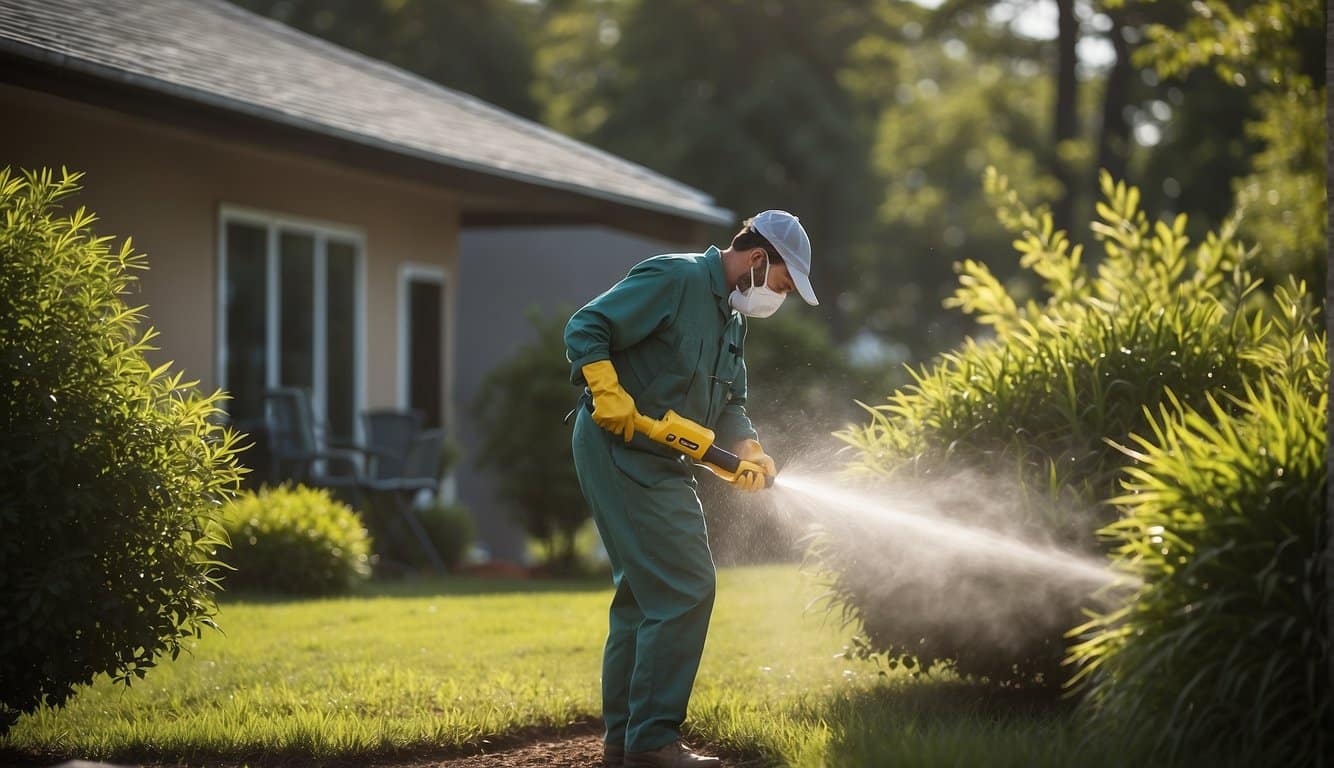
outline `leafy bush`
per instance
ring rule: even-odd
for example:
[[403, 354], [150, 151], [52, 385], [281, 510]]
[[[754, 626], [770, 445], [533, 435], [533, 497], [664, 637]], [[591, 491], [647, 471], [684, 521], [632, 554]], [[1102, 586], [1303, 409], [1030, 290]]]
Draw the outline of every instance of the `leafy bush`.
[[25, 172], [21, 178], [0, 169], [0, 378], [5, 384], [0, 420], [0, 474], [0, 728], [7, 729], [19, 715], [42, 704], [61, 705], [79, 685], [104, 672], [127, 684], [150, 669], [161, 654], [177, 655], [183, 637], [198, 636], [215, 612], [213, 551], [221, 542], [213, 525], [218, 503], [238, 487], [237, 435], [215, 424], [221, 394], [202, 396], [166, 365], [154, 368], [144, 358], [156, 333], [139, 329], [144, 307], [127, 307], [121, 298], [147, 263], [128, 240], [113, 251], [110, 238], [91, 234], [95, 217], [81, 208], [69, 216], [57, 215], [56, 205], [77, 190], [78, 173]]
[[324, 489], [284, 486], [246, 493], [225, 506], [222, 523], [231, 541], [231, 550], [226, 556], [226, 563], [236, 570], [227, 575], [224, 583], [227, 587], [299, 594], [329, 594], [345, 592], [370, 575], [370, 539], [357, 513], [334, 498]]
[[[448, 569], [454, 569], [462, 562], [476, 536], [475, 524], [467, 509], [459, 505], [451, 505], [437, 501], [431, 505], [415, 511], [420, 517], [423, 526]], [[423, 566], [428, 565], [424, 555], [415, 552], [416, 564]]]
[[[1012, 535], [1075, 550], [1094, 551], [1098, 522], [1111, 520], [1115, 509], [1101, 501], [1112, 495], [1125, 457], [1106, 441], [1122, 442], [1146, 427], [1146, 408], [1157, 408], [1169, 390], [1188, 408], [1241, 391], [1265, 366], [1254, 354], [1263, 334], [1263, 311], [1250, 309], [1259, 283], [1246, 272], [1249, 255], [1228, 227], [1188, 249], [1185, 216], [1150, 226], [1136, 190], [1102, 175], [1103, 202], [1091, 227], [1105, 254], [1094, 272], [1084, 266], [1082, 249], [1053, 227], [1049, 211], [1023, 206], [1004, 178], [989, 169], [985, 183], [1003, 224], [1016, 233], [1021, 265], [1045, 281], [1047, 300], [1019, 305], [983, 264], [964, 262], [959, 287], [950, 302], [994, 329], [994, 338], [968, 342], [915, 375], [916, 383], [869, 410], [871, 422], [839, 434], [857, 452], [852, 469], [861, 476], [940, 489], [962, 473], [1017, 478], [1014, 500], [1004, 515]], [[1063, 590], [1041, 575], [998, 579], [993, 568], [964, 560], [950, 563], [949, 579], [939, 578], [940, 567], [903, 567], [920, 561], [894, 531], [829, 527], [817, 550], [833, 577], [833, 594], [850, 619], [860, 620], [868, 650], [914, 655], [926, 666], [952, 658], [961, 671], [1001, 680], [1058, 678], [1064, 631], [1077, 624], [1088, 590]], [[954, 495], [937, 505], [940, 514], [974, 522], [979, 494], [960, 482]], [[961, 608], [942, 617], [939, 605]]]
[[529, 534], [541, 542], [549, 566], [556, 571], [575, 570], [577, 565], [576, 533], [590, 514], [575, 473], [569, 428], [561, 425], [561, 418], [575, 403], [569, 383], [569, 365], [564, 356], [564, 311], [545, 318], [535, 311], [528, 315], [538, 337], [489, 373], [483, 383], [475, 407], [484, 437], [479, 456], [479, 465], [492, 468], [501, 477], [499, 492], [518, 507], [521, 522]]
[[1327, 587], [1326, 452], [1327, 361], [1325, 344], [1299, 294], [1280, 292], [1280, 318], [1268, 359], [1275, 374], [1236, 399], [1237, 413], [1212, 398], [1204, 411], [1163, 405], [1143, 436], [1131, 436], [1139, 450], [1125, 449], [1137, 462], [1125, 470], [1124, 493], [1112, 501], [1124, 505], [1124, 516], [1102, 531], [1114, 541], [1117, 570], [1143, 581], [1125, 606], [1099, 613], [1079, 631], [1084, 640], [1070, 654], [1089, 693], [1086, 703], [1100, 729], [1146, 724], [1168, 760], [1208, 756], [1247, 765], [1316, 765], [1329, 756], [1331, 745], [1330, 637], [1326, 620], [1331, 595]]

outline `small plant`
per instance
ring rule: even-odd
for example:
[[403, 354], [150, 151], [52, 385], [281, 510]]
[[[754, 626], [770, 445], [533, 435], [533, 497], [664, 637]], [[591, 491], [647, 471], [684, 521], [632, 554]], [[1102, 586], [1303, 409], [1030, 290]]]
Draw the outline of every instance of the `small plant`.
[[230, 588], [317, 595], [347, 592], [370, 575], [370, 539], [358, 514], [322, 489], [284, 486], [247, 493], [225, 506], [222, 523], [231, 541], [231, 550], [226, 556], [226, 563], [234, 570], [225, 577], [224, 585]]
[[1116, 569], [1142, 583], [1124, 606], [1101, 612], [1072, 634], [1083, 640], [1070, 651], [1094, 726], [1113, 735], [1125, 728], [1152, 733], [1166, 760], [1215, 758], [1255, 766], [1326, 765], [1332, 745], [1329, 724], [1334, 713], [1331, 701], [1328, 566], [1326, 431], [1328, 363], [1325, 344], [1300, 291], [1279, 291], [1280, 320], [1272, 325], [1275, 342], [1264, 356], [1272, 373], [1228, 404], [1212, 398], [1204, 409], [1183, 408], [1174, 402], [1161, 406], [1143, 436], [1132, 435], [1134, 446], [1121, 449], [1136, 462], [1124, 471], [1124, 493], [1111, 501], [1123, 506], [1123, 516], [1102, 531], [1113, 542]]
[[214, 616], [216, 526], [217, 506], [239, 487], [238, 436], [219, 425], [221, 394], [201, 395], [167, 364], [155, 366], [146, 361], [156, 332], [139, 330], [145, 307], [129, 307], [121, 300], [147, 262], [127, 238], [118, 248], [90, 231], [96, 217], [81, 208], [67, 217], [57, 214], [56, 205], [77, 191], [78, 173], [26, 172], [19, 176], [4, 168], [0, 173], [0, 377], [4, 384], [0, 417], [0, 628], [0, 732], [43, 703], [58, 707], [81, 685], [104, 673], [125, 684], [142, 677], [163, 653], [176, 657], [184, 637], [198, 637]]
[[576, 401], [569, 383], [569, 364], [564, 358], [564, 311], [545, 319], [534, 310], [529, 316], [538, 338], [518, 350], [514, 356], [491, 371], [483, 383], [476, 407], [484, 438], [478, 462], [499, 474], [499, 492], [516, 506], [526, 531], [540, 542], [548, 568], [557, 573], [578, 570], [576, 533], [591, 514], [581, 492], [574, 466], [569, 428], [560, 422]]

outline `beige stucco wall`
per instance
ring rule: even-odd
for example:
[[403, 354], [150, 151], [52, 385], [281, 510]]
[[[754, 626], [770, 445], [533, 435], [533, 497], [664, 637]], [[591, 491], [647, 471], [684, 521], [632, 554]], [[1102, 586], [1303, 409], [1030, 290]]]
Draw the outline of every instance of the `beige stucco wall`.
[[[148, 253], [150, 269], [141, 279], [142, 295], [130, 301], [149, 304], [149, 320], [160, 331], [158, 360], [172, 360], [207, 389], [217, 385], [217, 291], [219, 210], [226, 205], [327, 222], [362, 231], [366, 245], [366, 294], [365, 405], [372, 408], [398, 405], [398, 273], [400, 265], [411, 262], [444, 268], [447, 275], [447, 309], [454, 306], [458, 257], [459, 205], [448, 191], [344, 168], [325, 162], [206, 137], [107, 110], [0, 84], [0, 164], [23, 168], [64, 166], [86, 172], [78, 202], [99, 215], [98, 233], [132, 237], [137, 250]], [[446, 425], [455, 423], [448, 382], [453, 380], [453, 322], [446, 327]]]

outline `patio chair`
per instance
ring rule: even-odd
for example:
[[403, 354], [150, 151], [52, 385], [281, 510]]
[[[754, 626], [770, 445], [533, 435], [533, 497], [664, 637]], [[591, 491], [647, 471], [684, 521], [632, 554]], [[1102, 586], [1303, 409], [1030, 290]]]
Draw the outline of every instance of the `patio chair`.
[[444, 449], [445, 435], [443, 430], [434, 429], [420, 432], [413, 437], [405, 457], [400, 475], [389, 477], [366, 477], [361, 482], [361, 490], [369, 498], [372, 505], [383, 504], [383, 519], [386, 534], [401, 541], [410, 537], [434, 568], [443, 572], [447, 567], [413, 508], [413, 500], [422, 491], [437, 492], [440, 482], [440, 467]]
[[366, 449], [351, 445], [332, 445], [323, 439], [317, 427], [312, 405], [307, 391], [299, 388], [281, 388], [266, 391], [264, 395], [264, 409], [270, 457], [270, 477], [275, 483], [287, 479], [309, 486], [329, 489], [342, 500], [354, 506], [360, 506], [360, 484], [364, 476]]
[[361, 414], [365, 447], [372, 452], [372, 460], [367, 475], [372, 479], [385, 479], [403, 476], [409, 451], [415, 438], [422, 429], [424, 416], [420, 410], [388, 409], [365, 410]]

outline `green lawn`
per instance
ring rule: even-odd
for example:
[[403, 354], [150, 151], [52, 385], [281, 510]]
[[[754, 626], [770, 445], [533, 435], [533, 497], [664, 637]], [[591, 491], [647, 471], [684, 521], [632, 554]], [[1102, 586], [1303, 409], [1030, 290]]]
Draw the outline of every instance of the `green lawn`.
[[[357, 597], [309, 601], [238, 598], [224, 602], [219, 620], [227, 634], [209, 633], [175, 663], [166, 663], [128, 691], [103, 679], [74, 698], [63, 711], [45, 711], [23, 718], [0, 747], [61, 757], [264, 763], [409, 752], [429, 752], [534, 725], [563, 725], [597, 716], [600, 651], [610, 590], [600, 582], [487, 582], [456, 580], [375, 586]], [[1041, 712], [949, 680], [917, 680], [879, 675], [876, 666], [839, 657], [847, 635], [818, 608], [806, 609], [821, 588], [791, 566], [723, 569], [715, 615], [690, 714], [696, 737], [791, 765], [1121, 765], [1127, 756], [1082, 744], [1069, 714]]]

